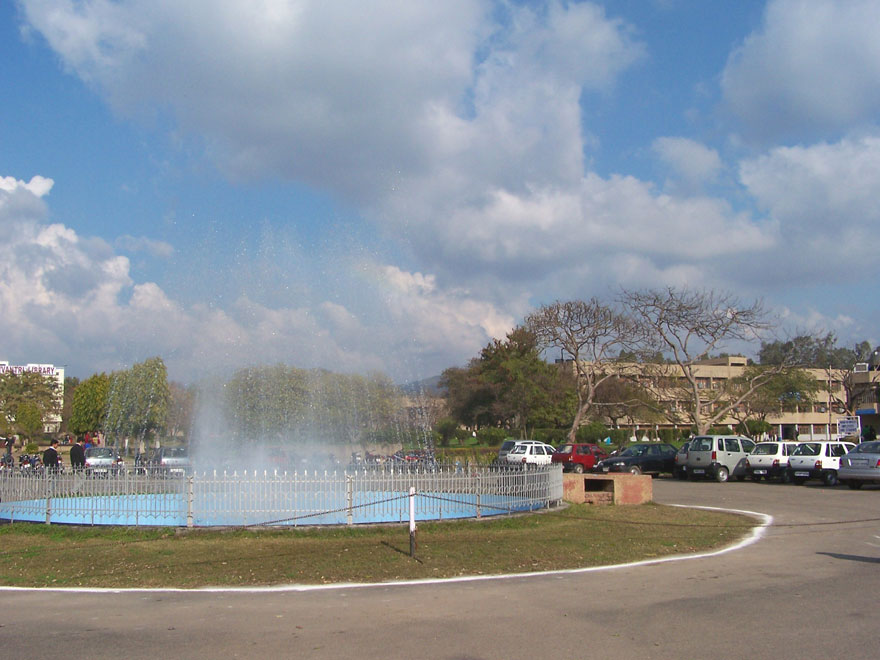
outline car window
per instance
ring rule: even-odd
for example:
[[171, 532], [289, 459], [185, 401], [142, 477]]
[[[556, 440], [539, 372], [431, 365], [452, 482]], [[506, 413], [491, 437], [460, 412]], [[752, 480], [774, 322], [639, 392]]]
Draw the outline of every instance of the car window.
[[528, 445], [517, 445], [509, 452], [512, 454], [525, 454], [527, 450]]
[[751, 453], [755, 455], [777, 455], [779, 447], [777, 443], [760, 443], [756, 445]]
[[725, 451], [732, 452], [739, 452], [740, 448], [739, 441], [735, 439], [727, 438], [724, 441], [725, 447]]
[[740, 442], [742, 446], [742, 449], [744, 452], [751, 453], [755, 446], [755, 443], [750, 440], [746, 439], [741, 439]]
[[698, 437], [693, 440], [691, 447], [691, 451], [710, 451], [714, 449], [714, 439], [710, 437]]
[[560, 446], [557, 451], [560, 453], [567, 454], [571, 454], [573, 451], [573, 445], [569, 444], [565, 444], [565, 445]]
[[839, 445], [829, 445], [830, 452], [828, 455], [836, 457], [844, 456], [848, 452], [845, 446], [841, 444]]
[[821, 449], [821, 445], [818, 443], [803, 443], [797, 447], [797, 448], [792, 455], [797, 456], [816, 456], [820, 455]]
[[852, 451], [858, 453], [865, 453], [880, 454], [880, 442], [876, 441], [871, 441], [856, 445]]

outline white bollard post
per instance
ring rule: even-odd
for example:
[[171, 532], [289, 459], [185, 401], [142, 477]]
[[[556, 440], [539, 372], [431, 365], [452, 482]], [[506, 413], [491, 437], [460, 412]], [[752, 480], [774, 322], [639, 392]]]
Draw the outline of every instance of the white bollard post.
[[416, 531], [415, 514], [415, 506], [414, 502], [415, 492], [415, 487], [411, 486], [409, 490], [409, 521], [410, 543], [410, 556], [414, 558], [415, 548], [415, 535]]

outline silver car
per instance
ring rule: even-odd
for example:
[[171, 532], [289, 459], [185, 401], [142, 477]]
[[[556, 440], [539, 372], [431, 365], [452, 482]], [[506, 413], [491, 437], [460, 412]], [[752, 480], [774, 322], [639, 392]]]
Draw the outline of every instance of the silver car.
[[713, 478], [719, 482], [726, 482], [730, 476], [742, 481], [745, 477], [745, 466], [747, 455], [755, 448], [755, 443], [750, 439], [740, 436], [730, 436], [713, 435], [709, 436], [698, 436], [692, 439], [689, 448], [687, 458], [687, 473], [689, 478], [694, 479], [706, 477]]
[[845, 484], [852, 489], [858, 489], [867, 483], [880, 483], [880, 441], [869, 441], [857, 445], [840, 460], [840, 466], [838, 472], [838, 481]]

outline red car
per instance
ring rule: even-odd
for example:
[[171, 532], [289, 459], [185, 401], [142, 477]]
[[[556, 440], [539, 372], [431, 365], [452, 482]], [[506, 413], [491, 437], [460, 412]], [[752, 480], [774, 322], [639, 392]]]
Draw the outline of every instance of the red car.
[[573, 471], [577, 473], [588, 472], [595, 466], [597, 462], [608, 457], [606, 453], [602, 448], [595, 444], [589, 443], [567, 443], [560, 446], [553, 455], [551, 459], [553, 463], [562, 463], [564, 471]]

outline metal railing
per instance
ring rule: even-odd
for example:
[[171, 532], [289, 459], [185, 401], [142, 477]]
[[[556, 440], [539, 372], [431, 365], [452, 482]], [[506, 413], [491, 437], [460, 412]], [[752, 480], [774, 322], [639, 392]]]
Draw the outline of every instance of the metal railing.
[[231, 526], [347, 524], [408, 521], [409, 489], [415, 488], [416, 519], [421, 520], [474, 517], [533, 510], [553, 505], [562, 499], [562, 472], [559, 465], [511, 468], [431, 465], [412, 467], [371, 467], [335, 472], [292, 472], [270, 471], [164, 473], [124, 471], [95, 474], [84, 472], [25, 474], [15, 471], [0, 473], [0, 519], [15, 521], [37, 521], [45, 523], [198, 526]]

